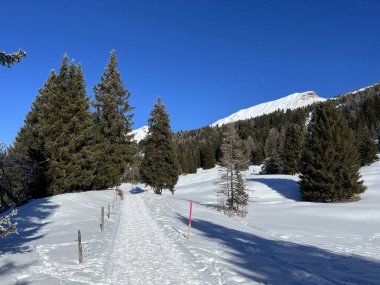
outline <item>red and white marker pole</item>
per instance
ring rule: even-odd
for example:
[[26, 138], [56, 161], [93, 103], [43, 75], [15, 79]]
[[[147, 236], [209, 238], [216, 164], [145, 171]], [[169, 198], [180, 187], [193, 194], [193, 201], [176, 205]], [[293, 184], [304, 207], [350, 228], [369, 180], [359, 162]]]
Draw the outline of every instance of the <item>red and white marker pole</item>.
[[190, 201], [190, 211], [189, 216], [188, 231], [188, 239], [190, 239], [190, 231], [191, 227], [192, 213], [192, 201]]

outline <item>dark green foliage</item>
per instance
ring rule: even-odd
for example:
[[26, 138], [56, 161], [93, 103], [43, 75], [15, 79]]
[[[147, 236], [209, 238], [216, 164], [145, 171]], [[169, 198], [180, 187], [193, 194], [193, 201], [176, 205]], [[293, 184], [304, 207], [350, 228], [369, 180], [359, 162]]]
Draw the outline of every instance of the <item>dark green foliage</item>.
[[369, 165], [378, 159], [377, 156], [377, 151], [378, 153], [377, 147], [374, 141], [371, 136], [369, 129], [365, 126], [359, 130], [358, 135], [358, 149], [360, 161], [361, 166]]
[[174, 188], [177, 182], [179, 173], [180, 167], [172, 138], [172, 130], [171, 132], [169, 117], [160, 98], [158, 98], [151, 113], [148, 121], [149, 131], [144, 143], [144, 155], [141, 166], [141, 173], [142, 181], [152, 187], [156, 194], [161, 194], [163, 189], [169, 189], [174, 195]]
[[300, 190], [303, 197], [307, 201], [330, 202], [357, 198], [360, 193], [364, 192], [365, 187], [360, 179], [359, 169], [360, 165], [357, 151], [356, 140], [353, 132], [349, 127], [340, 110], [331, 104], [325, 104], [317, 107], [312, 116], [305, 139], [305, 146], [302, 154], [301, 163], [301, 173]]
[[95, 145], [93, 148], [95, 177], [92, 185], [94, 189], [106, 189], [120, 184], [122, 176], [128, 163], [132, 163], [135, 149], [134, 142], [131, 135], [129, 134], [132, 130], [132, 124], [131, 120], [133, 116], [130, 112], [133, 108], [129, 104], [130, 93], [125, 88], [120, 77], [120, 73], [116, 70], [118, 64], [115, 51], [112, 51], [108, 64], [98, 84], [94, 87], [95, 99], [94, 106], [95, 110], [94, 115], [94, 132]]
[[265, 147], [264, 147], [266, 158], [269, 158], [275, 150], [277, 152], [279, 148], [279, 140], [280, 134], [276, 128], [271, 128], [268, 134], [267, 138], [265, 142]]
[[36, 165], [37, 166], [33, 174], [33, 179], [28, 187], [30, 193], [28, 194], [33, 198], [40, 198], [48, 195], [47, 191], [48, 185], [46, 173], [48, 165], [48, 158], [45, 152], [44, 143], [45, 145], [45, 139], [42, 134], [42, 126], [45, 124], [42, 118], [42, 114], [44, 107], [47, 103], [49, 96], [52, 96], [52, 91], [55, 85], [56, 75], [54, 71], [51, 71], [49, 76], [43, 87], [39, 90], [39, 94], [33, 103], [31, 108], [24, 121], [24, 125], [17, 134], [14, 144], [10, 151], [19, 157], [23, 160]]
[[285, 139], [281, 157], [282, 164], [284, 168], [284, 173], [293, 175], [299, 172], [299, 165], [303, 142], [303, 131], [301, 127], [295, 124], [291, 124], [287, 126], [286, 131]]
[[215, 156], [214, 151], [211, 145], [207, 143], [206, 143], [201, 146], [200, 151], [201, 167], [204, 169], [210, 169], [214, 167], [215, 167]]
[[11, 54], [7, 54], [4, 52], [0, 52], [0, 65], [10, 67], [14, 64], [20, 62], [22, 58], [26, 57], [26, 53], [22, 50], [20, 49], [16, 52]]
[[278, 174], [282, 172], [283, 168], [280, 158], [276, 150], [273, 150], [272, 154], [268, 157], [265, 160], [261, 170], [261, 174]]
[[25, 125], [17, 136], [14, 150], [27, 160], [35, 163], [41, 167], [40, 172], [36, 174], [40, 184], [32, 185], [41, 189], [33, 195], [38, 196], [84, 190], [88, 189], [93, 179], [91, 167], [92, 163], [90, 150], [92, 127], [92, 121], [88, 98], [84, 83], [84, 78], [80, 66], [76, 66], [73, 62], [68, 67], [68, 57], [65, 56], [62, 63], [59, 74], [51, 73], [45, 85], [42, 89], [25, 121]]

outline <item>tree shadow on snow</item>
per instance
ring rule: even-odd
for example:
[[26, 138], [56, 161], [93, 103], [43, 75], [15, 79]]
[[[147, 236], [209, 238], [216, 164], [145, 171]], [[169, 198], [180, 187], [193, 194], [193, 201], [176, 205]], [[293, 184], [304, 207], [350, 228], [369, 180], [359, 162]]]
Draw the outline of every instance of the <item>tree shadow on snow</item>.
[[[35, 262], [31, 262], [24, 264], [15, 264], [15, 263], [11, 261], [8, 261], [2, 265], [0, 265], [0, 281], [1, 283], [1, 278], [2, 276], [6, 276], [10, 274], [15, 272], [19, 272], [24, 269], [27, 268], [28, 268], [34, 264], [35, 264]], [[19, 281], [15, 283], [16, 285], [27, 284], [29, 283], [25, 281]]]
[[291, 179], [279, 178], [267, 178], [264, 177], [260, 178], [256, 178], [246, 179], [249, 181], [258, 182], [263, 184], [267, 186], [280, 194], [285, 198], [297, 201], [302, 201], [302, 198], [299, 192], [299, 186], [298, 182]]
[[132, 194], [140, 194], [144, 192], [145, 192], [145, 190], [141, 188], [137, 187], [132, 188], [129, 192]]
[[18, 213], [12, 220], [18, 223], [17, 228], [19, 234], [13, 234], [5, 238], [0, 239], [0, 256], [5, 253], [20, 253], [32, 251], [32, 248], [27, 243], [38, 240], [46, 235], [41, 232], [42, 228], [51, 222], [43, 221], [50, 216], [59, 205], [53, 203], [45, 199], [34, 200], [17, 208]]
[[[236, 266], [236, 273], [250, 280], [267, 284], [354, 284], [379, 284], [380, 261], [375, 260], [368, 258], [351, 255], [342, 255], [308, 245], [303, 245], [285, 241], [267, 239], [253, 234], [228, 228], [208, 221], [194, 219], [192, 222], [192, 228], [196, 230], [195, 235], [200, 235], [212, 240], [213, 243], [218, 243], [217, 248], [223, 251], [221, 259], [224, 265], [226, 262]], [[182, 223], [187, 224], [187, 218], [178, 215], [178, 218]]]

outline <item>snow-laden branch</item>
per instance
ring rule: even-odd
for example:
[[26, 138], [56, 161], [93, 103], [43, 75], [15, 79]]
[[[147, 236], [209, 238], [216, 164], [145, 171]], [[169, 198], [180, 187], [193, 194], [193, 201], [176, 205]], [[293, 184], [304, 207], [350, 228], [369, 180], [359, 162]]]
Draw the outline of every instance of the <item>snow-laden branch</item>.
[[7, 54], [4, 52], [0, 51], [0, 65], [10, 67], [15, 63], [16, 63], [20, 62], [22, 58], [26, 57], [26, 52], [22, 51], [24, 50], [19, 49], [17, 52], [9, 54]]
[[17, 214], [17, 210], [13, 210], [11, 213], [2, 217], [0, 217], [0, 237], [3, 238], [13, 233], [17, 233], [17, 227], [16, 229], [17, 223], [18, 222], [13, 222], [12, 223], [11, 218]]

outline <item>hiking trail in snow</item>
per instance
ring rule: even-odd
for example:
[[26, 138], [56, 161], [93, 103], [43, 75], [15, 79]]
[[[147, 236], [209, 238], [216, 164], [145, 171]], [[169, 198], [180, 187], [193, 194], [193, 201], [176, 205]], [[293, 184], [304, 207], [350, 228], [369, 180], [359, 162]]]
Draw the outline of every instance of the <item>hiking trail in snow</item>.
[[106, 276], [106, 283], [113, 284], [205, 284], [205, 281], [199, 278], [198, 273], [191, 265], [185, 252], [178, 250], [174, 242], [164, 236], [161, 230], [148, 212], [145, 204], [140, 194], [125, 194], [121, 205], [120, 220], [113, 245], [113, 251], [110, 257], [110, 262]]

